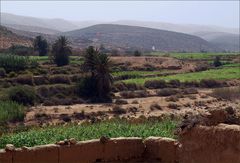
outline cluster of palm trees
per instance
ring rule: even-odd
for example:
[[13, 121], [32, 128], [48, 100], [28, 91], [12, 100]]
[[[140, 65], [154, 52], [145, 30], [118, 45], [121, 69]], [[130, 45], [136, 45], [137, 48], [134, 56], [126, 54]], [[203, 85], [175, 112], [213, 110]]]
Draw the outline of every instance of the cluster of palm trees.
[[[107, 101], [111, 99], [110, 97], [111, 87], [113, 80], [113, 78], [110, 72], [111, 70], [111, 64], [112, 66], [110, 59], [108, 55], [104, 53], [102, 53], [97, 49], [92, 46], [89, 46], [86, 50], [86, 52], [84, 56], [84, 62], [82, 66], [83, 71], [85, 72], [89, 72], [90, 74], [90, 79], [92, 83], [91, 86], [90, 90], [94, 91], [95, 92], [93, 96], [99, 101]], [[85, 83], [88, 84], [90, 83]]]
[[[81, 67], [84, 72], [90, 74], [86, 78], [80, 81], [79, 87], [79, 91], [81, 95], [86, 96], [93, 98], [98, 101], [106, 101], [111, 100], [110, 95], [113, 79], [110, 72], [111, 68], [111, 62], [109, 57], [107, 54], [100, 52], [100, 50], [93, 47], [94, 46], [89, 46], [86, 51], [83, 57], [84, 58], [84, 62]], [[50, 59], [58, 66], [63, 66], [69, 64], [69, 57], [72, 53], [69, 40], [64, 36], [60, 36], [53, 44], [51, 49], [51, 55], [49, 55]], [[34, 47], [35, 51], [38, 51], [39, 55], [42, 56], [47, 55], [48, 50], [48, 46], [47, 41], [40, 36], [37, 36], [34, 41]]]

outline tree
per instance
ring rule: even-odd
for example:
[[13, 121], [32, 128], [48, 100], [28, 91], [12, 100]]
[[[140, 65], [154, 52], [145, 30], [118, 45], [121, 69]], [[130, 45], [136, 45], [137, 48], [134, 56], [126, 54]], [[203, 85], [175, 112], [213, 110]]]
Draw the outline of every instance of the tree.
[[69, 45], [70, 44], [66, 37], [64, 36], [60, 36], [55, 42], [52, 47], [53, 60], [56, 65], [57, 63], [57, 66], [61, 66], [68, 65], [69, 63], [69, 55], [73, 54], [72, 53], [71, 48]]
[[110, 97], [109, 95], [111, 91], [111, 87], [113, 80], [113, 78], [110, 72], [111, 67], [111, 63], [110, 59], [108, 55], [104, 53], [100, 53], [95, 59], [95, 76], [96, 80], [98, 97], [101, 99], [109, 99]]
[[141, 52], [137, 50], [134, 51], [134, 56], [141, 56]]
[[89, 46], [86, 50], [86, 52], [83, 57], [84, 58], [84, 62], [82, 66], [82, 69], [87, 72], [91, 72], [92, 76], [94, 76], [95, 64], [95, 59], [98, 54], [99, 54], [99, 51], [92, 46]]
[[[98, 101], [107, 101], [111, 100], [110, 95], [111, 90], [111, 86], [113, 79], [110, 72], [111, 66], [111, 64], [110, 59], [108, 55], [104, 53], [100, 53], [98, 49], [96, 49], [92, 46], [90, 46], [86, 49], [86, 53], [84, 56], [84, 64], [83, 62], [82, 69], [86, 72], [90, 72], [91, 76], [86, 78], [86, 80], [82, 80], [80, 84], [78, 85], [82, 88], [81, 94], [85, 94], [87, 96], [91, 95], [96, 97], [91, 97], [93, 98], [97, 98]], [[89, 92], [83, 91], [87, 89], [92, 92]]]
[[33, 44], [34, 48], [34, 51], [38, 51], [40, 57], [41, 56], [46, 56], [48, 51], [48, 44], [45, 38], [44, 40], [42, 36], [37, 36], [34, 40]]
[[216, 56], [214, 60], [214, 63], [213, 63], [215, 67], [218, 67], [222, 65], [221, 61], [219, 60], [221, 60], [220, 57], [221, 56]]

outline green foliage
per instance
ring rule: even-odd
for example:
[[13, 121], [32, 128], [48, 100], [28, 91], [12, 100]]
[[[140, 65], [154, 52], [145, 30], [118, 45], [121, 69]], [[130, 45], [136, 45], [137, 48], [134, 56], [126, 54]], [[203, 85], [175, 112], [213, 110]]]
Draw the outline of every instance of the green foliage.
[[35, 60], [31, 59], [30, 58], [26, 56], [22, 56], [7, 54], [0, 54], [0, 67], [4, 68], [7, 72], [13, 71], [17, 71], [24, 70], [28, 68], [34, 67], [38, 66], [37, 62]]
[[[89, 89], [89, 91], [93, 91], [92, 93], [88, 93], [88, 95], [95, 95], [97, 96], [92, 98], [98, 98], [98, 101], [106, 101], [110, 100], [111, 85], [113, 80], [110, 72], [111, 66], [111, 64], [110, 59], [108, 55], [104, 53], [100, 53], [96, 48], [95, 50], [93, 46], [91, 46], [86, 49], [86, 53], [84, 56], [84, 62], [82, 66], [82, 69], [86, 72], [87, 72], [91, 73], [91, 77], [87, 79], [90, 83], [89, 85], [86, 81], [80, 81], [82, 82], [78, 85], [82, 87], [82, 90], [86, 90]], [[90, 81], [88, 80], [92, 80], [93, 81]]]
[[42, 36], [37, 36], [34, 40], [33, 47], [34, 45], [34, 51], [38, 51], [40, 57], [41, 56], [46, 56], [48, 51], [48, 44], [46, 40], [47, 39], [42, 38]]
[[83, 77], [85, 78], [81, 78], [79, 82], [77, 82], [77, 84], [76, 91], [79, 96], [83, 97], [92, 98], [90, 97], [95, 97], [96, 95], [96, 82], [95, 78], [89, 77]]
[[0, 125], [7, 122], [12, 121], [10, 122], [22, 121], [24, 118], [24, 108], [23, 106], [18, 104], [18, 103], [11, 101], [0, 101]]
[[5, 77], [6, 76], [6, 72], [4, 68], [0, 68], [0, 77]]
[[235, 56], [240, 54], [238, 53], [168, 53], [168, 54], [161, 52], [153, 52], [149, 54], [151, 55], [164, 56], [177, 58], [178, 59], [198, 59], [196, 60], [201, 59], [199, 60], [204, 59], [212, 59], [217, 56]]
[[221, 66], [222, 64], [220, 60], [220, 56], [216, 56], [213, 63], [214, 66], [217, 67]]
[[34, 104], [36, 100], [36, 93], [33, 87], [27, 86], [17, 86], [10, 88], [10, 89], [8, 93], [8, 99], [12, 101], [14, 101], [20, 104], [27, 105], [34, 105]]
[[142, 85], [147, 81], [152, 80], [164, 80], [168, 81], [174, 79], [176, 79], [180, 81], [180, 82], [193, 81], [199, 81], [203, 79], [213, 79], [217, 80], [236, 79], [240, 79], [239, 72], [239, 67], [225, 67], [227, 68], [217, 69], [211, 69], [206, 71], [196, 72], [181, 74], [171, 75], [160, 77], [155, 77], [141, 78], [133, 79], [123, 80], [123, 82], [128, 83], [134, 83]]
[[140, 51], [136, 50], [135, 52], [134, 50], [134, 56], [141, 56], [142, 55]]
[[28, 56], [32, 55], [33, 51], [33, 48], [20, 45], [12, 45], [7, 51], [10, 53], [21, 56]]
[[56, 126], [48, 127], [40, 129], [32, 129], [28, 131], [14, 134], [7, 134], [0, 137], [0, 148], [4, 148], [6, 144], [13, 144], [17, 147], [27, 146], [31, 147], [32, 146], [45, 144], [54, 143], [58, 141], [71, 138], [75, 138], [77, 140], [86, 140], [100, 138], [101, 136], [105, 136], [113, 138], [116, 137], [140, 137], [145, 138], [151, 136], [157, 136], [174, 138], [174, 131], [176, 127], [176, 121], [169, 120], [159, 121], [154, 121], [146, 120], [141, 123], [132, 123], [122, 120], [112, 120], [108, 121], [91, 124], [72, 125], [64, 126]]
[[61, 66], [68, 65], [69, 63], [69, 55], [73, 54], [72, 53], [71, 48], [69, 45], [70, 44], [66, 37], [64, 36], [60, 36], [55, 42], [52, 47], [53, 60], [56, 65], [57, 63], [57, 66]]

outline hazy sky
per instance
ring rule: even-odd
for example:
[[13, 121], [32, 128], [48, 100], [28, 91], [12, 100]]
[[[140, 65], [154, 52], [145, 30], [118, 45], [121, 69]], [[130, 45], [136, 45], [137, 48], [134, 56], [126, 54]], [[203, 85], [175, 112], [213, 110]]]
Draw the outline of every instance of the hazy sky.
[[213, 25], [238, 28], [239, 26], [239, 1], [168, 1], [5, 1], [1, 0], [1, 12], [6, 12], [21, 15], [48, 18], [61, 18], [69, 20], [80, 20], [78, 21], [89, 20], [114, 21], [115, 20], [132, 20], [155, 21], [188, 24], [192, 24]]

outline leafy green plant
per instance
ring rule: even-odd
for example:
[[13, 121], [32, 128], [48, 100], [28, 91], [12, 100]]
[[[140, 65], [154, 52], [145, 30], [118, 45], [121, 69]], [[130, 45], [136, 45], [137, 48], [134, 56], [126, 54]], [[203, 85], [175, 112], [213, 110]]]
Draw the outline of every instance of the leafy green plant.
[[31, 59], [30, 58], [26, 56], [22, 56], [7, 54], [0, 54], [0, 67], [2, 67], [8, 72], [13, 71], [17, 71], [24, 70], [31, 67], [36, 66], [34, 67], [38, 66], [37, 62], [35, 60]]
[[17, 86], [10, 88], [10, 89], [8, 93], [8, 99], [16, 102], [20, 104], [27, 105], [34, 105], [34, 104], [36, 100], [36, 93], [33, 87], [27, 86]]
[[176, 129], [177, 123], [176, 121], [170, 120], [156, 121], [158, 120], [142, 120], [142, 122], [136, 123], [132, 123], [125, 120], [114, 119], [114, 120], [105, 121], [91, 124], [87, 123], [88, 124], [75, 125], [71, 124], [71, 125], [52, 126], [44, 128], [34, 128], [27, 131], [13, 134], [6, 134], [0, 137], [0, 148], [4, 148], [6, 144], [13, 144], [17, 147], [27, 146], [31, 147], [32, 146], [45, 144], [54, 143], [58, 141], [71, 138], [75, 138], [77, 140], [86, 140], [100, 138], [101, 136], [105, 136], [113, 138], [116, 137], [140, 137], [145, 138], [151, 136], [158, 136], [174, 138], [174, 130]]
[[18, 121], [22, 121], [24, 118], [24, 109], [23, 105], [21, 105], [15, 102], [11, 101], [0, 101], [0, 124], [5, 123], [10, 121], [14, 122]]

